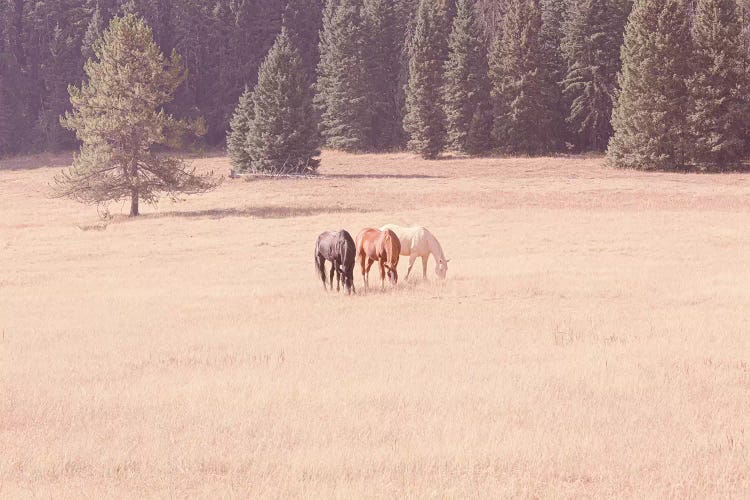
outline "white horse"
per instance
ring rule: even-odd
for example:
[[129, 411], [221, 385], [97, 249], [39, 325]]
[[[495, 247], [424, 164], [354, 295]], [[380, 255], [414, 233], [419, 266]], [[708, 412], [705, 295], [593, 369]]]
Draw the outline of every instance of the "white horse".
[[439, 279], [445, 279], [448, 267], [447, 264], [450, 260], [445, 257], [441, 246], [436, 238], [430, 231], [423, 227], [403, 227], [392, 224], [387, 224], [380, 228], [381, 231], [388, 229], [392, 230], [398, 237], [400, 241], [401, 247], [400, 255], [409, 256], [409, 265], [406, 277], [407, 279], [417, 257], [422, 257], [423, 278], [427, 278], [427, 263], [431, 253], [436, 263], [435, 272]]

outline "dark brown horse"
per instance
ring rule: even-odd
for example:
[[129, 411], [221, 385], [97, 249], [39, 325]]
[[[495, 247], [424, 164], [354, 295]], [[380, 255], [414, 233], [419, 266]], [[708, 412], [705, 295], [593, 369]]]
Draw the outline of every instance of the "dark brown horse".
[[332, 265], [330, 272], [330, 281], [331, 291], [333, 288], [333, 277], [335, 272], [337, 283], [336, 291], [340, 290], [341, 281], [348, 295], [354, 292], [353, 277], [353, 272], [355, 264], [356, 246], [351, 236], [345, 229], [338, 232], [325, 232], [319, 235], [316, 242], [315, 253], [315, 260], [316, 268], [324, 284], [324, 289], [326, 289], [326, 277], [325, 264], [326, 260], [330, 261]]
[[395, 287], [398, 281], [397, 266], [399, 260], [400, 248], [400, 241], [396, 234], [390, 230], [381, 231], [377, 229], [368, 228], [361, 231], [356, 238], [356, 254], [360, 264], [366, 291], [369, 287], [369, 272], [372, 265], [376, 260], [379, 264], [381, 281], [381, 289], [384, 289], [386, 270], [391, 284]]

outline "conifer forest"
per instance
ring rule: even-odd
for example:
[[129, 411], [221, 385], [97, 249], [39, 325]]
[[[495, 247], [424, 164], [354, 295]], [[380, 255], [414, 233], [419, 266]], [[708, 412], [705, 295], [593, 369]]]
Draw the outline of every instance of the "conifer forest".
[[[302, 84], [296, 112], [303, 130], [263, 131], [269, 133], [305, 135], [303, 150], [313, 153], [321, 146], [355, 153], [407, 149], [430, 159], [443, 153], [533, 155], [567, 152], [606, 151], [610, 165], [646, 169], [735, 166], [746, 156], [748, 144], [750, 4], [747, 0], [75, 0], [2, 0], [0, 14], [0, 156], [77, 148], [76, 135], [61, 124], [61, 117], [72, 109], [68, 88], [85, 82], [84, 64], [95, 55], [95, 45], [113, 17], [133, 14], [145, 20], [163, 54], [177, 53], [187, 73], [165, 110], [179, 119], [205, 121], [204, 145], [225, 146], [239, 170], [260, 170], [269, 162], [251, 155], [265, 148], [253, 134], [253, 118], [264, 83], [280, 78], [299, 78]], [[259, 78], [259, 71], [283, 28], [287, 59], [278, 59], [277, 74]], [[262, 109], [269, 117], [281, 110]]]

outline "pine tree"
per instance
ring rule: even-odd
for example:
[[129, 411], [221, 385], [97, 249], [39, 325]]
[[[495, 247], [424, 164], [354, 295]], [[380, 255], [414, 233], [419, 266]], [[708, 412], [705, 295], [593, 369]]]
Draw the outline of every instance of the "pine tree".
[[399, 62], [396, 89], [396, 107], [398, 116], [397, 125], [394, 130], [394, 146], [405, 148], [409, 139], [408, 134], [404, 128], [404, 121], [406, 113], [406, 93], [408, 88], [410, 53], [409, 46], [414, 34], [414, 30], [416, 23], [416, 15], [420, 0], [394, 0], [394, 13], [396, 25], [396, 39], [397, 45], [396, 49], [399, 55]]
[[293, 44], [299, 49], [307, 79], [312, 85], [315, 81], [317, 64], [320, 57], [319, 50], [319, 33], [322, 27], [323, 0], [289, 0], [284, 8], [282, 25], [286, 27]]
[[444, 106], [447, 123], [447, 134], [448, 144], [452, 149], [470, 154], [480, 154], [490, 149], [492, 121], [489, 106], [489, 88], [487, 54], [482, 39], [481, 28], [478, 23], [472, 2], [468, 0], [458, 0], [457, 10], [449, 40], [449, 56], [445, 65]]
[[695, 140], [694, 149], [695, 160], [701, 164], [723, 167], [740, 161], [743, 156], [748, 129], [748, 85], [747, 72], [748, 60], [747, 49], [742, 42], [742, 28], [734, 0], [698, 0], [692, 32], [694, 47], [692, 58], [695, 73], [689, 82], [691, 105], [690, 123]]
[[240, 99], [234, 114], [230, 122], [230, 130], [227, 140], [227, 151], [233, 166], [240, 170], [248, 169], [250, 165], [251, 159], [248, 153], [248, 136], [251, 124], [254, 118], [254, 104], [251, 90], [247, 86]]
[[601, 151], [605, 150], [612, 132], [611, 122], [613, 101], [617, 84], [617, 73], [620, 67], [620, 48], [622, 44], [624, 27], [628, 12], [629, 2], [625, 0], [573, 0], [570, 6], [562, 47], [568, 67], [563, 84], [565, 93], [571, 104], [566, 118], [575, 136], [575, 142], [579, 149]]
[[93, 46], [96, 41], [101, 38], [102, 33], [104, 29], [104, 19], [103, 19], [100, 5], [97, 3], [91, 8], [93, 9], [91, 15], [86, 31], [82, 40], [81, 51], [84, 61], [85, 61], [94, 57], [94, 50]]
[[314, 172], [317, 168], [320, 143], [317, 119], [299, 51], [293, 45], [284, 27], [260, 68], [258, 81], [251, 95], [254, 108], [249, 128], [247, 143], [247, 154], [250, 160], [248, 165], [237, 164], [238, 169], [252, 172], [293, 173], [303, 173]]
[[404, 118], [404, 127], [410, 138], [408, 145], [409, 149], [427, 159], [435, 159], [443, 149], [446, 141], [445, 118], [442, 105], [442, 90], [444, 65], [448, 55], [447, 41], [449, 32], [449, 21], [446, 0], [421, 0], [418, 9], [414, 32], [409, 44], [409, 79], [406, 91], [406, 114]]
[[545, 104], [549, 112], [551, 133], [550, 138], [550, 149], [557, 150], [571, 140], [571, 134], [565, 119], [568, 111], [568, 102], [564, 94], [562, 83], [566, 74], [567, 66], [562, 54], [561, 47], [564, 36], [564, 22], [569, 5], [572, 0], [540, 0], [540, 5], [542, 21], [540, 36], [543, 54], [541, 63], [545, 65], [544, 74], [547, 80], [544, 85], [545, 93]]
[[191, 128], [187, 123], [175, 120], [163, 111], [163, 105], [170, 101], [185, 74], [179, 58], [174, 52], [168, 61], [154, 42], [151, 30], [142, 19], [129, 15], [112, 20], [100, 43], [94, 44], [96, 60], [89, 60], [84, 67], [89, 80], [78, 87], [69, 87], [73, 113], [67, 113], [61, 123], [75, 132], [82, 145], [72, 167], [55, 178], [57, 194], [82, 202], [99, 204], [131, 198], [130, 216], [139, 216], [139, 201], [155, 204], [163, 193], [174, 200], [179, 194], [203, 192], [214, 187], [215, 182], [211, 175], [196, 175], [182, 160], [153, 151], [156, 145], [179, 146], [180, 137]]
[[555, 150], [558, 146], [555, 128], [555, 110], [550, 108], [549, 98], [555, 91], [547, 69], [541, 37], [541, 12], [538, 0], [512, 0], [508, 6], [501, 37], [494, 41], [490, 54], [490, 76], [495, 120], [493, 132], [496, 143], [501, 150], [512, 153], [537, 154]]
[[507, 11], [508, 0], [476, 0], [475, 3], [478, 14], [478, 18], [483, 29], [484, 35], [486, 40], [494, 40], [501, 37], [503, 20]]
[[691, 143], [688, 120], [689, 102], [686, 84], [691, 75], [690, 62], [692, 47], [687, 4], [686, 0], [637, 0], [629, 17], [621, 54], [622, 68], [618, 78], [620, 89], [613, 112], [612, 124], [614, 132], [608, 147], [608, 158], [611, 165], [648, 170], [681, 168], [687, 165], [691, 157], [690, 147]]
[[365, 45], [367, 40], [363, 17], [362, 16], [362, 0], [329, 0], [325, 10], [320, 41], [320, 60], [318, 66], [315, 102], [321, 114], [321, 132], [326, 145], [331, 148], [349, 151], [360, 151], [369, 148], [371, 116], [371, 95], [366, 72]]
[[397, 145], [400, 140], [401, 111], [399, 104], [399, 74], [401, 62], [401, 52], [403, 32], [399, 33], [395, 7], [392, 0], [364, 0], [364, 17], [366, 41], [364, 58], [367, 65], [367, 78], [369, 85], [371, 123], [368, 127], [370, 131], [369, 143], [376, 149], [386, 149]]
[[8, 10], [6, 5], [2, 5], [0, 12], [0, 157], [10, 154], [14, 149], [14, 143], [11, 133], [13, 126], [13, 118], [10, 112], [10, 103], [9, 82], [6, 76], [9, 70], [11, 53], [8, 44]]

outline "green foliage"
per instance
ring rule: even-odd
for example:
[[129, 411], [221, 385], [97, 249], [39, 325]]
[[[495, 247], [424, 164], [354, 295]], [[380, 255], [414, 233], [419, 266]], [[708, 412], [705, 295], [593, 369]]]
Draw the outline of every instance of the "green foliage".
[[617, 85], [617, 73], [620, 67], [620, 49], [623, 39], [623, 31], [630, 5], [628, 0], [572, 0], [561, 47], [567, 63], [567, 70], [563, 84], [564, 92], [570, 103], [567, 121], [574, 132], [576, 145], [579, 149], [601, 151], [605, 150], [612, 133], [611, 121], [613, 102]]
[[449, 148], [471, 154], [480, 154], [491, 149], [491, 136], [492, 120], [489, 103], [489, 88], [487, 54], [482, 38], [482, 32], [477, 20], [473, 4], [470, 0], [458, 0], [457, 10], [449, 40], [449, 55], [445, 65], [444, 85], [443, 90], [444, 107], [447, 123], [447, 136]]
[[[246, 163], [234, 162], [235, 167], [242, 171], [284, 174], [311, 173], [317, 169], [320, 144], [317, 119], [312, 100], [311, 90], [307, 82], [299, 51], [294, 47], [286, 30], [282, 30], [261, 66], [257, 83], [252, 92], [253, 112], [245, 115], [249, 123], [246, 146], [246, 154], [249, 159]], [[240, 121], [237, 110], [237, 130], [241, 130]], [[240, 154], [235, 153], [235, 158], [240, 158]]]
[[113, 19], [100, 42], [94, 44], [95, 60], [89, 60], [84, 67], [88, 80], [79, 87], [71, 86], [69, 90], [73, 110], [62, 119], [62, 124], [75, 132], [82, 145], [72, 167], [55, 178], [56, 195], [69, 197], [81, 202], [101, 204], [131, 198], [131, 216], [139, 215], [139, 200], [155, 204], [162, 194], [174, 199], [181, 194], [202, 192], [214, 188], [215, 182], [211, 175], [197, 175], [181, 160], [155, 151], [154, 145], [180, 146], [182, 137], [192, 129], [189, 124], [175, 120], [163, 110], [184, 78], [184, 72], [180, 59], [174, 52], [168, 61], [154, 42], [151, 30], [142, 19], [128, 15]]
[[686, 84], [691, 75], [692, 42], [690, 32], [688, 8], [685, 0], [637, 0], [628, 19], [622, 51], [622, 68], [618, 78], [620, 89], [614, 110], [612, 123], [614, 130], [608, 149], [608, 161], [615, 166], [648, 170], [682, 168], [690, 162], [692, 137], [689, 133], [688, 115], [689, 109], [688, 91]]
[[743, 43], [740, 17], [734, 0], [698, 0], [692, 32], [694, 45], [692, 57], [694, 73], [688, 84], [691, 98], [690, 124], [695, 141], [693, 150], [695, 161], [700, 164], [722, 167], [740, 162], [745, 151], [748, 120], [748, 59], [747, 46]]
[[502, 151], [510, 153], [537, 154], [553, 151], [559, 147], [556, 128], [556, 112], [550, 98], [557, 91], [548, 71], [541, 35], [541, 10], [538, 0], [511, 0], [508, 6], [501, 37], [496, 39], [490, 51], [490, 75], [495, 120], [493, 134], [497, 145]]
[[366, 41], [364, 52], [367, 73], [366, 77], [369, 87], [369, 110], [371, 121], [369, 125], [370, 134], [368, 142], [371, 147], [382, 150], [398, 145], [401, 140], [401, 110], [399, 104], [399, 77], [403, 39], [403, 31], [400, 31], [396, 17], [396, 7], [392, 0], [365, 0], [363, 13]]
[[246, 169], [250, 167], [251, 158], [248, 151], [247, 142], [251, 124], [254, 118], [254, 104], [251, 90], [247, 87], [240, 98], [236, 109], [230, 122], [230, 130], [227, 140], [227, 151], [232, 164], [241, 169]]
[[348, 151], [359, 151], [368, 149], [372, 111], [370, 107], [370, 88], [367, 77], [366, 44], [367, 40], [365, 24], [362, 15], [362, 0], [329, 0], [324, 13], [323, 28], [320, 37], [320, 61], [318, 65], [315, 102], [321, 113], [321, 132], [325, 143], [328, 147]]
[[316, 68], [320, 57], [319, 48], [319, 35], [322, 25], [322, 15], [324, 0], [288, 0], [285, 5], [283, 16], [283, 24], [286, 28], [294, 46], [298, 47], [307, 79], [312, 84], [316, 79]]
[[447, 4], [445, 0], [422, 0], [418, 7], [416, 23], [409, 47], [409, 78], [406, 93], [406, 114], [404, 118], [404, 127], [410, 138], [408, 145], [409, 149], [428, 159], [435, 159], [443, 149], [446, 141], [445, 118], [442, 105], [442, 90], [444, 66], [448, 56], [447, 40], [450, 26], [449, 22]]
[[540, 7], [542, 15], [542, 25], [540, 35], [543, 55], [541, 62], [544, 66], [544, 72], [547, 80], [544, 86], [544, 92], [545, 104], [549, 110], [550, 148], [554, 150], [561, 149], [562, 145], [572, 140], [570, 131], [566, 121], [569, 103], [563, 91], [562, 82], [565, 78], [567, 65], [562, 53], [561, 47], [564, 36], [564, 23], [570, 3], [575, 0], [540, 0]]

